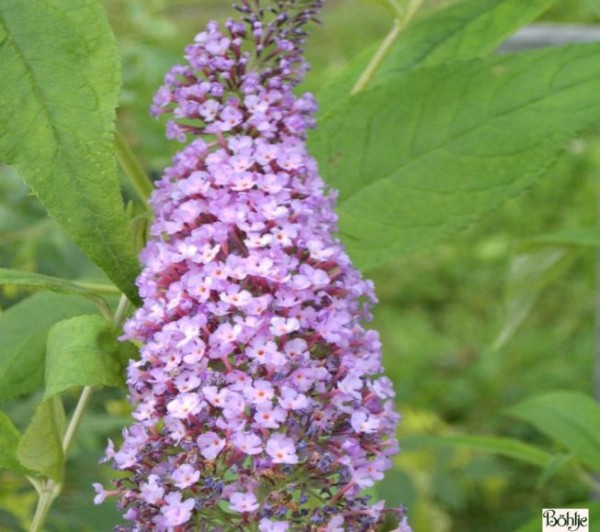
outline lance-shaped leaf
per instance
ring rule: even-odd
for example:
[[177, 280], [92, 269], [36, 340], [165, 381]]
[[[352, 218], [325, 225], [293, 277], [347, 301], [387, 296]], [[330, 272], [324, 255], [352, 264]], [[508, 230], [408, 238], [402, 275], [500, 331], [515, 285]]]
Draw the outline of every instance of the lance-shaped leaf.
[[94, 312], [95, 306], [81, 297], [58, 295], [49, 293], [38, 293], [11, 307], [0, 316], [0, 402], [41, 389], [44, 382], [46, 340], [48, 332], [54, 323], [84, 313]]
[[591, 398], [579, 392], [559, 391], [536, 396], [521, 403], [509, 409], [508, 413], [532, 424], [539, 430], [567, 449], [576, 457], [596, 471], [600, 471], [600, 405]]
[[14, 425], [11, 420], [4, 412], [0, 411], [0, 469], [7, 469], [19, 473], [27, 474], [31, 472], [19, 462], [16, 456], [18, 443], [21, 436], [18, 430]]
[[[492, 350], [498, 350], [510, 340], [530, 314], [543, 291], [557, 279], [572, 262], [573, 256], [561, 248], [543, 248], [533, 252], [514, 255], [511, 260], [505, 283], [505, 319], [492, 345]], [[496, 363], [500, 363], [497, 356], [492, 356], [489, 361], [492, 365], [491, 372]]]
[[113, 151], [114, 120], [120, 85], [119, 54], [100, 2], [93, 0], [47, 0], [40, 2], [17, 0], [3, 0], [0, 4], [0, 60], [3, 80], [0, 89], [0, 160], [15, 167], [54, 218], [66, 232], [130, 299], [137, 300], [134, 282], [137, 271], [137, 262], [129, 244], [127, 225]]
[[62, 446], [62, 439], [66, 425], [65, 413], [59, 397], [55, 397], [41, 403], [36, 410], [33, 417], [19, 442], [17, 449], [17, 457], [20, 463], [25, 467], [60, 483], [64, 475], [64, 454]]
[[543, 450], [515, 439], [503, 437], [476, 435], [450, 435], [437, 437], [429, 436], [425, 436], [414, 438], [422, 445], [427, 445], [461, 447], [507, 457], [535, 465], [540, 467], [544, 467], [551, 463], [553, 459], [552, 455]]
[[391, 258], [431, 244], [466, 226], [529, 186], [545, 173], [566, 141], [579, 129], [600, 120], [600, 44], [566, 47], [440, 66], [403, 75], [349, 99], [321, 122], [311, 138], [311, 148], [327, 181], [340, 190], [339, 208], [341, 233], [354, 260], [363, 268], [375, 266]]
[[121, 333], [110, 323], [98, 315], [83, 315], [56, 323], [48, 333], [45, 375], [46, 386], [44, 398], [46, 399], [71, 387], [86, 386], [122, 386], [124, 382], [124, 372], [126, 361], [136, 355], [136, 348], [129, 342], [123, 343], [118, 341], [117, 336]]

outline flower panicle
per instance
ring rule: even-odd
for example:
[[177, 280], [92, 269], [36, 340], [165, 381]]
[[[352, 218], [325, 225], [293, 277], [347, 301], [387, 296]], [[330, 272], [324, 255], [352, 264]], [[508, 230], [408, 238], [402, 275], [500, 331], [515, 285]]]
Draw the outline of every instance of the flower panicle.
[[376, 300], [372, 283], [363, 279], [336, 238], [335, 195], [326, 188], [305, 146], [306, 132], [315, 125], [316, 102], [310, 93], [297, 97], [292, 91], [307, 70], [302, 49], [306, 33], [303, 26], [316, 18], [322, 1], [281, 0], [264, 9], [258, 1], [242, 0], [236, 5], [242, 20], [228, 19], [223, 30], [212, 21], [186, 50], [187, 64], [172, 68], [153, 102], [152, 113], [173, 115], [167, 126], [167, 137], [183, 141], [194, 139], [174, 157], [150, 198], [155, 215], [148, 243], [140, 256], [144, 267], [137, 283], [144, 304], [125, 324], [125, 337], [142, 343], [140, 359], [129, 362], [127, 381], [135, 423], [125, 430], [122, 446], [109, 445], [105, 458], [126, 474], [109, 492], [96, 483], [97, 502], [115, 494], [131, 530], [208, 530], [311, 531], [375, 530], [389, 510], [396, 514], [401, 524], [398, 530], [409, 530], [403, 509], [385, 510], [383, 500], [373, 504], [361, 492], [382, 478], [397, 450], [393, 384], [382, 374], [379, 334], [362, 326]]

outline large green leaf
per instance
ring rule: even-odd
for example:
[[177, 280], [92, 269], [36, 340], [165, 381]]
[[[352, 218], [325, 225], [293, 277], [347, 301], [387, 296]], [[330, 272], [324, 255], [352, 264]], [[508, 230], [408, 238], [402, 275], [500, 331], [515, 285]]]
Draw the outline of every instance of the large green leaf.
[[36, 410], [33, 417], [19, 442], [17, 449], [17, 458], [23, 466], [60, 483], [64, 475], [64, 455], [62, 445], [62, 439], [66, 425], [65, 413], [59, 397], [55, 397], [41, 403]]
[[539, 430], [550, 437], [570, 451], [573, 455], [596, 471], [600, 471], [600, 405], [588, 396], [578, 392], [560, 391], [536, 396], [509, 409], [508, 413], [532, 424]]
[[318, 160], [324, 178], [340, 191], [339, 209], [341, 234], [354, 260], [363, 268], [375, 266], [389, 259], [428, 245], [466, 226], [533, 183], [546, 171], [565, 142], [576, 130], [600, 120], [600, 44], [558, 48], [424, 69], [398, 77], [350, 99], [325, 118], [311, 137], [311, 150]]
[[16, 456], [18, 443], [21, 436], [19, 432], [10, 419], [4, 412], [0, 411], [0, 469], [8, 469], [20, 473], [29, 473], [28, 469], [21, 465]]
[[35, 273], [0, 268], [0, 285], [4, 284], [15, 285], [44, 289], [59, 293], [66, 294], [79, 295], [87, 298], [94, 302], [106, 315], [110, 315], [110, 310], [105, 300], [100, 296], [88, 289], [73, 282], [67, 280]]
[[0, 316], [0, 401], [5, 401], [20, 395], [32, 392], [42, 387], [44, 380], [44, 361], [48, 331], [54, 323], [80, 314], [94, 312], [95, 308], [93, 304], [79, 297], [59, 295], [48, 293], [38, 293], [11, 307]]
[[124, 370], [127, 360], [137, 355], [133, 344], [118, 342], [117, 337], [120, 333], [113, 325], [98, 315], [83, 315], [56, 323], [48, 333], [45, 377], [46, 385], [44, 398], [46, 399], [69, 388], [77, 386], [120, 386], [124, 385]]
[[[519, 0], [468, 0], [436, 11], [411, 23], [400, 35], [381, 64], [370, 83], [371, 88], [401, 73], [423, 67], [429, 67], [451, 61], [472, 59], [485, 56], [490, 53], [522, 26], [533, 20], [557, 1], [555, 0], [533, 0], [526, 2]], [[340, 101], [340, 95], [348, 95], [361, 73], [367, 66], [377, 49], [373, 48], [360, 54], [333, 82], [317, 95], [325, 114]]]
[[46, 0], [39, 2], [28, 0], [3, 0], [0, 4], [0, 62], [2, 66], [2, 82], [0, 90], [0, 159], [16, 168], [50, 213], [68, 234], [107, 274], [133, 301], [137, 299], [134, 283], [138, 264], [130, 248], [127, 226], [113, 152], [114, 120], [120, 85], [119, 54], [102, 6], [97, 0]]

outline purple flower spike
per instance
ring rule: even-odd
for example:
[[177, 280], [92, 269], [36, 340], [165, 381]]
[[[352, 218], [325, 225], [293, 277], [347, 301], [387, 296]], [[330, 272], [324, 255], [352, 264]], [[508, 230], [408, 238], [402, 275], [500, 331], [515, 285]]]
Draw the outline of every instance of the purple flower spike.
[[[125, 432], [121, 450], [106, 450], [115, 468], [130, 474], [114, 482], [120, 505], [133, 530], [240, 530], [285, 531], [377, 530], [385, 515], [383, 500], [373, 505], [360, 492], [381, 479], [397, 449], [393, 386], [382, 373], [379, 336], [360, 323], [370, 318], [370, 306], [376, 301], [371, 282], [363, 280], [336, 238], [335, 195], [327, 191], [305, 146], [306, 130], [314, 126], [315, 99], [309, 94], [297, 97], [291, 91], [308, 69], [303, 57], [304, 24], [316, 18], [321, 0], [281, 0], [263, 9], [257, 0], [244, 0], [237, 6], [242, 21], [228, 20], [223, 31], [212, 21], [186, 50], [187, 65], [172, 68], [154, 101], [153, 114], [171, 113], [173, 120], [167, 125], [168, 138], [198, 137], [176, 155], [150, 199], [155, 213], [150, 240], [141, 256], [145, 268], [137, 281], [144, 304], [125, 325], [126, 337], [142, 344], [140, 361], [130, 361], [127, 378], [136, 422]], [[403, 509], [394, 511], [407, 531]], [[98, 501], [105, 492], [97, 485]]]

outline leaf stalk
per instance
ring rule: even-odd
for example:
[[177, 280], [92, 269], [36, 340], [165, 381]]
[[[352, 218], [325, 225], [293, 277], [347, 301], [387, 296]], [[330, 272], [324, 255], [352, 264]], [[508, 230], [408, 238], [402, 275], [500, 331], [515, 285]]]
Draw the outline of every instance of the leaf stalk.
[[398, 15], [395, 19], [394, 24], [392, 28], [353, 87], [350, 94], [355, 95], [365, 90], [370, 83], [394, 44], [404, 30], [409, 24], [419, 9], [423, 0], [410, 0], [406, 10], [402, 18]]
[[154, 186], [139, 160], [129, 146], [122, 134], [117, 131], [115, 135], [115, 151], [118, 162], [131, 183], [138, 196], [144, 205], [146, 205]]

